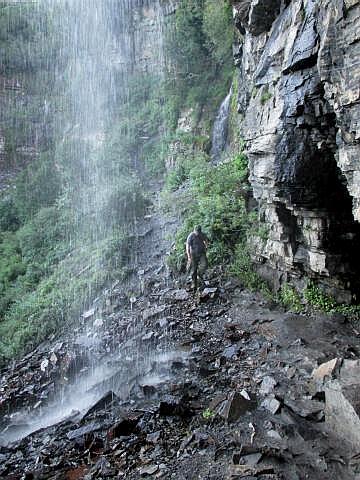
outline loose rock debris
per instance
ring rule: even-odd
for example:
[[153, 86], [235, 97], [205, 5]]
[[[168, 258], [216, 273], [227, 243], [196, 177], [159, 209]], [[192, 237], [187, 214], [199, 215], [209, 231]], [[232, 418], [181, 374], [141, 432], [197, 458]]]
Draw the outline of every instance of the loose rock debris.
[[[100, 316], [96, 310], [91, 315], [104, 321], [94, 330], [88, 328], [89, 316], [74, 337], [43, 345], [1, 373], [1, 418], [0, 477], [9, 480], [26, 478], [49, 479], [158, 478], [182, 480], [203, 479], [340, 479], [356, 479], [360, 471], [358, 435], [359, 362], [352, 357], [358, 341], [347, 326], [325, 316], [289, 315], [268, 306], [261, 297], [241, 290], [237, 282], [225, 281], [215, 271], [209, 285], [199, 296], [183, 288], [165, 288], [161, 280], [136, 295], [136, 302], [127, 301], [127, 293], [112, 290]], [[77, 383], [77, 394], [90, 395], [86, 407], [68, 411], [64, 417], [37, 430], [34, 420], [53, 404], [55, 410], [60, 408], [59, 395], [65, 398]], [[155, 266], [142, 274], [144, 281], [155, 270]], [[113, 303], [123, 305], [113, 310]], [[90, 374], [98, 368], [99, 375]]]

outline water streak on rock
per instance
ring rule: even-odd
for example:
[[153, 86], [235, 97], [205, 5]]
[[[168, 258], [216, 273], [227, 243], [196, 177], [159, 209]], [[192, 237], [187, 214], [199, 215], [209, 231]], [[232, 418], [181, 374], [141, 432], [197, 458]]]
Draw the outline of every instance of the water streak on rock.
[[211, 158], [214, 163], [218, 163], [220, 161], [222, 153], [223, 153], [226, 147], [228, 138], [228, 131], [230, 108], [231, 104], [232, 92], [232, 88], [229, 93], [222, 103], [214, 123], [212, 138]]

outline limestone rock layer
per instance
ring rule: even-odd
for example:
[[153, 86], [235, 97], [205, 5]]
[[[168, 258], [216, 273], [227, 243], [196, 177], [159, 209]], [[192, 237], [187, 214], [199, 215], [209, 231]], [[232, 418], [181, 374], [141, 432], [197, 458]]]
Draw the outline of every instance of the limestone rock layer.
[[360, 265], [359, 245], [360, 235], [360, 157], [360, 1], [356, 0], [251, 0], [234, 2], [235, 21], [241, 36], [239, 50], [235, 55], [239, 69], [239, 87], [238, 110], [241, 115], [240, 129], [245, 140], [250, 169], [250, 180], [260, 217], [269, 226], [267, 239], [254, 238], [255, 249], [254, 253], [260, 272], [274, 281], [276, 286], [288, 280], [303, 287], [305, 277], [314, 278], [339, 300], [348, 301], [360, 291], [359, 275]]

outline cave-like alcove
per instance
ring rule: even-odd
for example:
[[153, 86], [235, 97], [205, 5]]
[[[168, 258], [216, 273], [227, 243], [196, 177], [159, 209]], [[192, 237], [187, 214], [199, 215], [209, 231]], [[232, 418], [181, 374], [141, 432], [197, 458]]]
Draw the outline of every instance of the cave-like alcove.
[[[286, 203], [310, 213], [321, 212], [321, 217], [327, 219], [327, 228], [322, 234], [322, 242], [321, 249], [327, 253], [326, 266], [334, 285], [339, 281], [339, 287], [352, 293], [354, 300], [360, 300], [360, 224], [354, 220], [352, 199], [348, 191], [346, 179], [337, 164], [337, 150], [336, 135], [337, 129], [336, 116], [329, 105], [324, 99], [324, 94], [322, 86], [318, 84], [311, 96], [306, 97], [302, 103], [293, 111], [295, 116], [284, 117], [284, 132], [277, 146], [277, 164], [278, 186], [279, 195], [286, 199]], [[285, 218], [285, 224], [289, 223]]]

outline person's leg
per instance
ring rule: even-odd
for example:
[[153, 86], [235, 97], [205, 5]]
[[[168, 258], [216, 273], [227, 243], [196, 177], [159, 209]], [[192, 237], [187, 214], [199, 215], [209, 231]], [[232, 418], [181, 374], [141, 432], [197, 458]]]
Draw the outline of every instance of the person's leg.
[[203, 277], [207, 269], [208, 265], [206, 254], [202, 254], [199, 260], [198, 275], [200, 281], [203, 282]]
[[192, 286], [196, 291], [198, 284], [198, 272], [199, 262], [199, 258], [195, 257], [193, 257], [192, 262]]

